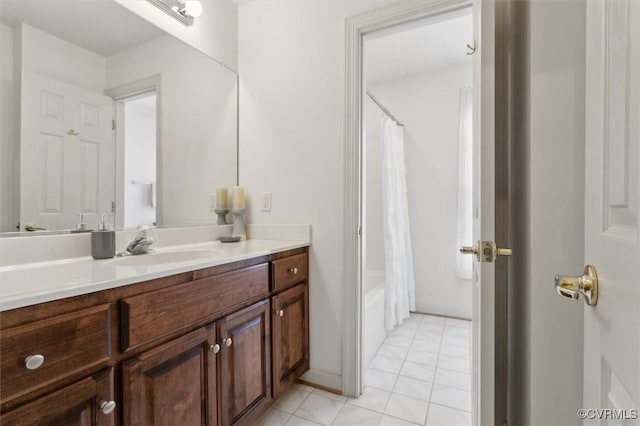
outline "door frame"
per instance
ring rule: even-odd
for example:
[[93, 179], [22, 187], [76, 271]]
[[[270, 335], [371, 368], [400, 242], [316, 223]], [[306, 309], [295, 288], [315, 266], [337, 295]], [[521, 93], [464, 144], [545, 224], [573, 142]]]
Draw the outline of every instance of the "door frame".
[[116, 208], [114, 213], [116, 218], [116, 227], [123, 228], [124, 218], [124, 173], [123, 154], [124, 140], [124, 117], [121, 103], [135, 98], [146, 93], [155, 92], [156, 98], [156, 223], [161, 223], [163, 195], [157, 188], [162, 188], [161, 183], [163, 178], [161, 173], [162, 155], [162, 89], [162, 75], [156, 75], [105, 90], [105, 95], [112, 97], [114, 101], [114, 110], [113, 115], [116, 125], [115, 138], [116, 154], [115, 159], [116, 181], [116, 189], [115, 194]]
[[[362, 152], [363, 37], [371, 32], [472, 6], [474, 0], [429, 0], [421, 2], [405, 1], [348, 19], [345, 30], [346, 45], [345, 50], [345, 117], [344, 266], [344, 322], [342, 370], [342, 391], [345, 396], [359, 397], [362, 387], [362, 320], [364, 300], [362, 286], [362, 196], [363, 173]], [[506, 422], [507, 408], [507, 314], [506, 299], [507, 265], [495, 263], [495, 287], [483, 286], [478, 293], [478, 302], [483, 301], [477, 327], [482, 338], [475, 356], [481, 355], [481, 368], [473, 374], [483, 383], [474, 383], [474, 424], [502, 424]], [[508, 83], [506, 78], [498, 79], [508, 75], [506, 22], [509, 18], [509, 1], [483, 0], [483, 22], [486, 17], [489, 28], [485, 29], [491, 36], [486, 39], [495, 45], [495, 56], [482, 61], [482, 67], [488, 66], [495, 81], [495, 112], [493, 134], [495, 141], [495, 236], [501, 246], [506, 247], [509, 239], [508, 201], [509, 161], [508, 110], [504, 104], [508, 99]]]

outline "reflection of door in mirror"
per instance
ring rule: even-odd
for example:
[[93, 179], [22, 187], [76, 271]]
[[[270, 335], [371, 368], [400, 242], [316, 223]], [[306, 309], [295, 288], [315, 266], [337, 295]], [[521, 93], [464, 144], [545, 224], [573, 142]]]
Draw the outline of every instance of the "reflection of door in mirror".
[[78, 220], [78, 214], [83, 214], [88, 228], [97, 228], [100, 213], [111, 213], [114, 198], [113, 183], [114, 178], [113, 167], [104, 167], [114, 162], [114, 142], [112, 126], [112, 99], [101, 94], [23, 69], [22, 78], [21, 150], [20, 158], [21, 190], [20, 222], [23, 230], [28, 222], [47, 229], [72, 229]]
[[116, 134], [117, 170], [122, 170], [124, 178], [116, 184], [123, 187], [116, 190], [116, 227], [132, 228], [142, 224], [156, 225], [156, 158], [157, 98], [155, 90], [138, 95], [118, 99], [116, 103], [116, 113], [118, 130]]

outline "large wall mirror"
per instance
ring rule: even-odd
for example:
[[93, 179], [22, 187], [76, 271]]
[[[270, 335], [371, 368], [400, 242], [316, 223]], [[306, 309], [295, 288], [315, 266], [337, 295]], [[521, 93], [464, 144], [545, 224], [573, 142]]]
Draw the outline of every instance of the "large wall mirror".
[[215, 224], [216, 218], [212, 204], [216, 187], [236, 185], [238, 176], [237, 75], [206, 55], [152, 25], [113, 1], [35, 0], [1, 0], [0, 5], [0, 37], [2, 108], [0, 112], [0, 232], [24, 231], [27, 224], [50, 231], [75, 229], [81, 213], [87, 228], [96, 228], [101, 213], [107, 213], [110, 222], [117, 228], [131, 228], [141, 224], [168, 226]]

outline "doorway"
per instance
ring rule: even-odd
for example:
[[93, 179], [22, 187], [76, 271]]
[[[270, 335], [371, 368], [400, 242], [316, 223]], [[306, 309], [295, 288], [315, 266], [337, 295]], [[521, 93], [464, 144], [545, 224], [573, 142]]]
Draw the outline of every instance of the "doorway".
[[155, 89], [119, 98], [115, 103], [117, 132], [116, 133], [117, 168], [119, 179], [116, 183], [116, 220], [117, 226], [124, 228], [134, 228], [142, 224], [156, 225], [156, 202], [157, 174], [156, 168], [157, 124], [157, 95]]
[[472, 158], [473, 154], [472, 113], [473, 50], [467, 46], [473, 38], [471, 7], [391, 27], [365, 34], [363, 40], [362, 157], [362, 277], [363, 299], [362, 322], [363, 356], [362, 361], [363, 397], [388, 395], [386, 415], [420, 424], [455, 420], [456, 424], [471, 424], [471, 326], [473, 291], [472, 277], [473, 257], [460, 254], [457, 247], [472, 245]]

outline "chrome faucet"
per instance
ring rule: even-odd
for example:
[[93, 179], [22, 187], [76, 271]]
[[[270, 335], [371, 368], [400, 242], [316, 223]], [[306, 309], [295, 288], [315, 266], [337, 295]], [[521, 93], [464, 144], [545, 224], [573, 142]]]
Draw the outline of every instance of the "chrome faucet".
[[150, 247], [155, 241], [151, 235], [152, 231], [148, 225], [142, 225], [138, 227], [138, 233], [134, 240], [127, 246], [126, 251], [130, 254], [135, 255], [146, 254], [153, 250], [150, 249]]

